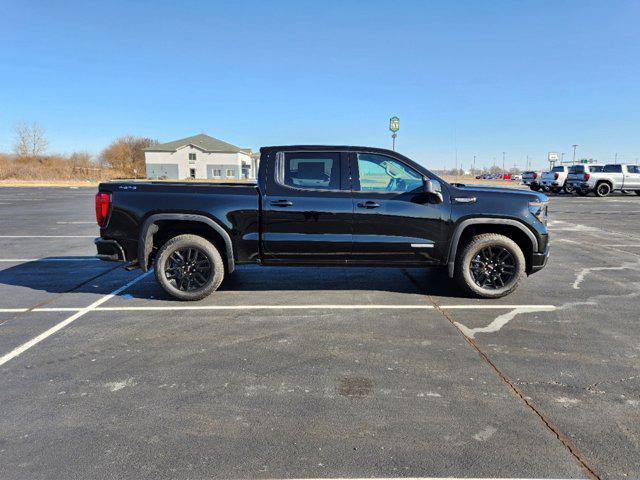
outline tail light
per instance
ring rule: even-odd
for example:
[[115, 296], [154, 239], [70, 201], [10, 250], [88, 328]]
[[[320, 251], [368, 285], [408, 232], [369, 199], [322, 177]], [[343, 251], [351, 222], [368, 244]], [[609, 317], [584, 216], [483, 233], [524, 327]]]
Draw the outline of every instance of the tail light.
[[538, 175], [537, 174], [535, 171], [533, 174], [533, 179], [536, 179]]
[[106, 225], [110, 206], [111, 202], [111, 195], [108, 193], [98, 192], [95, 197], [95, 205], [96, 219], [98, 226], [102, 228]]
[[585, 182], [589, 180], [590, 176], [590, 174], [589, 173], [585, 173], [583, 177], [583, 181]]
[[554, 175], [554, 179], [557, 180], [559, 178], [559, 174], [556, 172]]

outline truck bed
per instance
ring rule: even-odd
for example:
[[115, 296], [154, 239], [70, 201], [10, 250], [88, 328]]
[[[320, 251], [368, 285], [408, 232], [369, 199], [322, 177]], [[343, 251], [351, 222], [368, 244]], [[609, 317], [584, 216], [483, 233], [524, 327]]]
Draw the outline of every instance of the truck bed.
[[259, 226], [259, 193], [256, 183], [238, 183], [142, 181], [105, 182], [99, 185], [99, 191], [111, 194], [112, 209], [107, 225], [100, 230], [102, 239], [115, 240], [123, 247], [127, 261], [136, 261], [139, 255], [139, 240], [147, 220], [156, 215], [202, 216], [212, 220], [223, 228], [231, 239], [235, 248], [235, 261], [239, 263], [254, 261], [258, 254]]

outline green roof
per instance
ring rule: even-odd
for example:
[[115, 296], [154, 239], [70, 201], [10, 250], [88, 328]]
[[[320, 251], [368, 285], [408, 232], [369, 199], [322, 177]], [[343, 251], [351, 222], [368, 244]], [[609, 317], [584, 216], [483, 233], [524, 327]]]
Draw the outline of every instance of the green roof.
[[197, 135], [170, 142], [154, 145], [144, 150], [147, 151], [158, 151], [173, 152], [182, 147], [188, 145], [192, 145], [208, 152], [236, 153], [241, 152], [248, 153], [251, 149], [244, 149], [209, 136], [205, 134], [199, 134]]

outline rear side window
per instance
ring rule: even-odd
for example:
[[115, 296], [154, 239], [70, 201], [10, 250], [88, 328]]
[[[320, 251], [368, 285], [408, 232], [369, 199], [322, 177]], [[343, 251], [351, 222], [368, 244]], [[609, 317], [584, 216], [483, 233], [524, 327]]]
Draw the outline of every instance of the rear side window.
[[552, 172], [563, 172], [565, 171], [565, 167], [561, 166], [555, 166], [557, 167], [553, 167]]
[[618, 164], [608, 164], [610, 165], [605, 165], [603, 171], [607, 173], [622, 173], [622, 166]]
[[628, 165], [627, 168], [628, 173], [640, 173], [640, 167], [636, 165]]
[[590, 172], [597, 173], [602, 172], [603, 170], [603, 166], [597, 166], [593, 165], [588, 168], [590, 168]]
[[569, 173], [572, 174], [581, 174], [585, 172], [585, 169], [583, 165], [574, 165], [576, 166], [571, 166], [569, 169]]
[[280, 158], [278, 168], [278, 182], [284, 185], [295, 188], [306, 189], [340, 190], [340, 154], [337, 152], [287, 152]]

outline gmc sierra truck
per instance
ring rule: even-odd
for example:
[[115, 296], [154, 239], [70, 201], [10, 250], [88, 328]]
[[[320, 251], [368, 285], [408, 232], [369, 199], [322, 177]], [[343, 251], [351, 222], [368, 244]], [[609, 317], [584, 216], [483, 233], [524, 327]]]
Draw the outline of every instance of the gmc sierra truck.
[[449, 184], [422, 166], [396, 152], [377, 148], [342, 146], [281, 146], [262, 148], [257, 183], [231, 184], [184, 182], [117, 182], [100, 184], [95, 203], [100, 236], [95, 242], [100, 260], [127, 262], [126, 268], [155, 269], [156, 279], [166, 292], [180, 300], [200, 300], [216, 290], [237, 265], [255, 263], [267, 266], [323, 266], [444, 267], [468, 294], [486, 298], [498, 298], [513, 292], [526, 276], [543, 268], [548, 258], [547, 196], [527, 190]]

